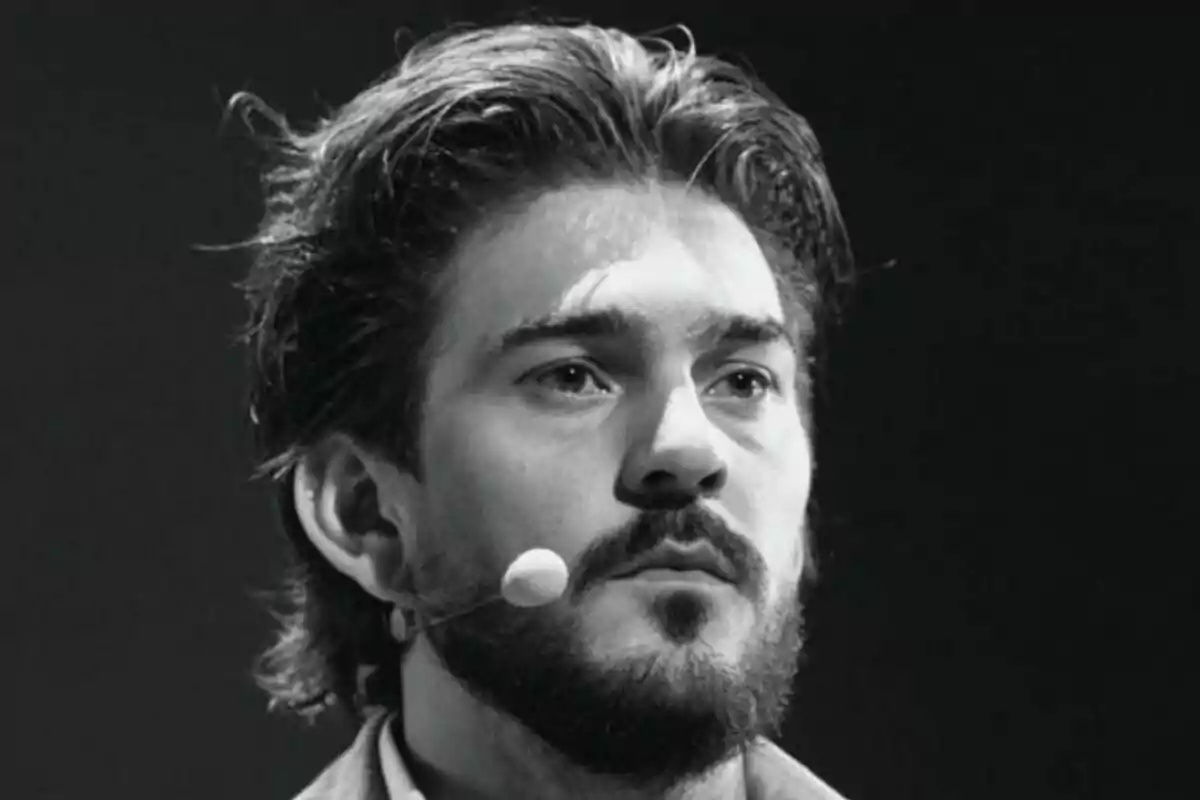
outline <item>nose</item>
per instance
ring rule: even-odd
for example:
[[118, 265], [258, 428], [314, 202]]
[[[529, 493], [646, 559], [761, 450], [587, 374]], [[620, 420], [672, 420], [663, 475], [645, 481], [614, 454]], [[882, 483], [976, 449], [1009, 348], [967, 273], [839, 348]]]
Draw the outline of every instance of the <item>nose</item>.
[[616, 494], [618, 500], [642, 509], [674, 509], [684, 507], [700, 499], [715, 496], [723, 487], [727, 478], [727, 467], [716, 445], [716, 431], [691, 387], [682, 387], [671, 395], [659, 414], [644, 427], [644, 433], [636, 432], [617, 481]]

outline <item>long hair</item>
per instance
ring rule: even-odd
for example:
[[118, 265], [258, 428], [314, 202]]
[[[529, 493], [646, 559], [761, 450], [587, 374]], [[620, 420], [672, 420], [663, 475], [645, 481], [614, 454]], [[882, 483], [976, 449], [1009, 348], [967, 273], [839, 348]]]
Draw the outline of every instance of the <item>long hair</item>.
[[[716, 58], [699, 56], [686, 29], [687, 47], [597, 27], [516, 24], [445, 33], [415, 45], [396, 68], [327, 118], [298, 129], [252, 94], [237, 95], [229, 107], [271, 125], [263, 139], [271, 157], [262, 177], [267, 208], [256, 235], [244, 243], [253, 263], [242, 285], [251, 312], [242, 336], [250, 358], [250, 413], [261, 458], [260, 474], [282, 481], [279, 507], [295, 558], [282, 590], [281, 632], [257, 663], [256, 676], [276, 706], [312, 718], [333, 705], [360, 716], [367, 706], [399, 704], [398, 648], [383, 624], [387, 608], [332, 568], [313, 548], [295, 518], [286, 477], [309, 448], [334, 431], [347, 433], [420, 477], [419, 432], [431, 334], [445, 297], [444, 262], [461, 235], [497, 209], [571, 181], [620, 180], [679, 183], [708, 193], [740, 214], [764, 249], [786, 302], [805, 320], [800, 333], [813, 353], [824, 288], [850, 274], [852, 255], [816, 140], [808, 124], [749, 73]], [[358, 692], [359, 670], [391, 664]]]

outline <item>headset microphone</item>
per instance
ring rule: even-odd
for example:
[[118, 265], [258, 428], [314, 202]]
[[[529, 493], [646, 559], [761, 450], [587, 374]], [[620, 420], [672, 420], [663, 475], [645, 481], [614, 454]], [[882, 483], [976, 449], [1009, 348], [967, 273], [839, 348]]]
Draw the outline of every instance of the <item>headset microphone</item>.
[[569, 577], [569, 572], [566, 562], [556, 553], [548, 549], [536, 548], [524, 552], [511, 562], [501, 581], [500, 593], [470, 607], [419, 625], [411, 617], [412, 608], [397, 607], [392, 619], [393, 635], [402, 642], [417, 631], [429, 628], [470, 613], [501, 598], [514, 607], [530, 608], [548, 604], [562, 596], [566, 589]]
[[526, 551], [512, 561], [501, 581], [501, 596], [510, 604], [519, 607], [534, 607], [547, 604], [561, 597], [567, 587], [569, 572], [566, 563], [558, 554], [550, 550], [538, 548]]

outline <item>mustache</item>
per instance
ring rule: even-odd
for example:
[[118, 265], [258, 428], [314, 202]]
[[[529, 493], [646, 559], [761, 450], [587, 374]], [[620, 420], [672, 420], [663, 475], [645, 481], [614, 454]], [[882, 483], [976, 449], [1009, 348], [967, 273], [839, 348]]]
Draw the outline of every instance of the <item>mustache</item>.
[[645, 511], [611, 534], [599, 537], [576, 560], [569, 590], [576, 600], [589, 589], [625, 567], [635, 559], [669, 541], [685, 545], [697, 542], [708, 543], [728, 560], [733, 569], [738, 590], [750, 597], [756, 594], [763, 582], [765, 567], [763, 559], [746, 539], [733, 531], [718, 515], [700, 506], [692, 505], [683, 508]]

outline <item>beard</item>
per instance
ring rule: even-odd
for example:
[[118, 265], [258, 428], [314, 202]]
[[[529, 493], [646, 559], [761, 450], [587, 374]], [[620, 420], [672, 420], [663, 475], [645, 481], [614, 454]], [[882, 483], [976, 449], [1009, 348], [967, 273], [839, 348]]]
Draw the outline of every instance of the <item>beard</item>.
[[[698, 778], [761, 737], [778, 735], [786, 714], [804, 640], [799, 581], [768, 607], [764, 601], [766, 568], [758, 554], [714, 516], [694, 507], [683, 510], [642, 514], [629, 528], [601, 540], [578, 559], [565, 601], [537, 609], [522, 609], [495, 602], [427, 629], [426, 635], [448, 672], [485, 705], [519, 723], [557, 755], [583, 770], [637, 787], [665, 789]], [[705, 538], [735, 566], [738, 590], [754, 602], [756, 627], [737, 661], [729, 663], [705, 646], [693, 646], [712, 608], [707, 599], [687, 589], [660, 593], [648, 613], [668, 643], [647, 652], [603, 661], [590, 653], [578, 606], [583, 594], [622, 565], [670, 538], [680, 542]], [[477, 580], [455, 593], [466, 609], [495, 596], [495, 580]], [[423, 577], [445, 587], [454, 578], [428, 572]]]

